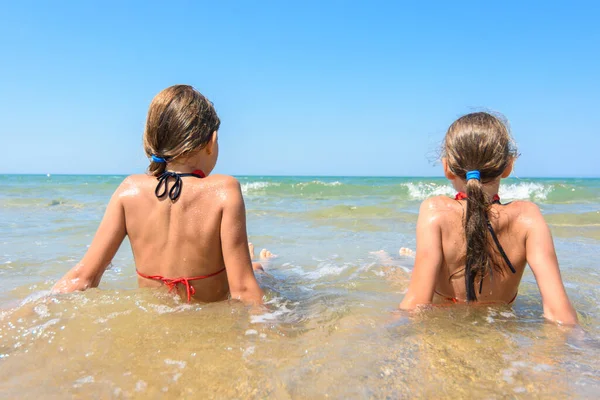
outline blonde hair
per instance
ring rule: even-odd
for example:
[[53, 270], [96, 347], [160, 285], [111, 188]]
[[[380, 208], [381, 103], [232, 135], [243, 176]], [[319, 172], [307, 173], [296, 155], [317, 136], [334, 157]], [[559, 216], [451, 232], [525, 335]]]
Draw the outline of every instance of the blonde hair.
[[160, 176], [165, 170], [168, 162], [205, 147], [210, 141], [214, 132], [219, 129], [220, 121], [212, 103], [199, 92], [189, 85], [174, 85], [163, 90], [154, 97], [149, 108], [143, 139], [144, 150], [148, 157], [154, 156], [162, 158], [167, 162], [151, 161], [147, 171], [154, 176]]
[[492, 273], [494, 269], [502, 273], [502, 270], [489, 254], [491, 242], [487, 227], [488, 221], [488, 214], [491, 203], [485, 194], [482, 185], [487, 182], [497, 179], [517, 156], [517, 150], [509, 131], [508, 124], [502, 117], [483, 112], [478, 112], [465, 115], [454, 122], [449, 128], [444, 140], [443, 155], [446, 159], [448, 168], [455, 176], [466, 180], [466, 174], [470, 171], [478, 171], [481, 179], [468, 179], [466, 183], [467, 207], [464, 224], [467, 247], [465, 274], [465, 281], [468, 301], [473, 301], [477, 299], [474, 283], [477, 276], [482, 280], [486, 273]]

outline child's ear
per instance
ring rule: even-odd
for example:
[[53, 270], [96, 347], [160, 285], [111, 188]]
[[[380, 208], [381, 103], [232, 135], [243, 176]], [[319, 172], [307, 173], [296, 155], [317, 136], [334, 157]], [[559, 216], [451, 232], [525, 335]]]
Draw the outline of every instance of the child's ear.
[[453, 174], [450, 170], [448, 166], [447, 159], [448, 158], [444, 157], [442, 159], [442, 163], [445, 177], [449, 180], [451, 181], [455, 179], [456, 179], [456, 175]]
[[218, 135], [217, 131], [214, 131], [210, 140], [206, 146], [205, 149], [208, 155], [210, 155], [213, 151], [215, 145], [218, 139]]
[[513, 169], [514, 162], [514, 158], [512, 158], [509, 162], [507, 166], [501, 175], [501, 178], [505, 178], [509, 177]]

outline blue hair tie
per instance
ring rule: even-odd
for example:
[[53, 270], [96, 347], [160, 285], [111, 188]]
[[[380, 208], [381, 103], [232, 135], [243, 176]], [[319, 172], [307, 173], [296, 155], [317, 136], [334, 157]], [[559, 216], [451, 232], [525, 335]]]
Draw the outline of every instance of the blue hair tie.
[[480, 181], [480, 173], [478, 170], [474, 170], [472, 171], [468, 171], [466, 174], [466, 180], [475, 179], [479, 181]]
[[165, 158], [157, 156], [153, 154], [151, 156], [152, 161], [158, 163], [165, 163], [167, 162]]

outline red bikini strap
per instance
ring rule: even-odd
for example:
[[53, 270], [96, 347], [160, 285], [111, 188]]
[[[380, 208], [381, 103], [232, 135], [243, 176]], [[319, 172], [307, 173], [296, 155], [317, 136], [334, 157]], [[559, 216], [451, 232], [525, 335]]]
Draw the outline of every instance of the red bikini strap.
[[455, 200], [463, 200], [467, 199], [467, 197], [466, 193], [462, 192], [458, 192], [455, 196]]
[[[463, 192], [458, 192], [455, 196], [455, 200], [464, 200], [468, 198], [467, 194]], [[498, 194], [495, 194], [493, 197], [493, 202], [500, 202], [500, 198]]]
[[189, 281], [198, 280], [208, 278], [219, 274], [226, 270], [223, 268], [216, 272], [211, 274], [192, 277], [187, 278], [183, 277], [179, 278], [166, 278], [162, 276], [158, 275], [146, 275], [140, 272], [136, 269], [137, 274], [142, 277], [147, 279], [158, 280], [162, 282], [168, 287], [170, 292], [180, 283], [184, 285], [186, 289], [187, 301], [190, 302], [192, 297], [195, 293], [195, 288], [191, 285]]
[[192, 174], [197, 176], [201, 178], [205, 178], [206, 176], [202, 170], [197, 169], [197, 170], [192, 171]]

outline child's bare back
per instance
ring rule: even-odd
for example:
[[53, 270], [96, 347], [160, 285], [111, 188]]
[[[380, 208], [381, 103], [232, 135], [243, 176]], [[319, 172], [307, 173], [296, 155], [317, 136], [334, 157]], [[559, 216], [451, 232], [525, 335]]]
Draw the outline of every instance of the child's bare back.
[[230, 296], [254, 304], [261, 303], [263, 294], [255, 278], [253, 269], [262, 269], [259, 264], [252, 265], [247, 236], [245, 208], [240, 185], [232, 176], [210, 175], [216, 164], [219, 152], [218, 133], [220, 121], [211, 103], [191, 86], [177, 85], [164, 90], [155, 97], [150, 106], [144, 136], [145, 152], [151, 160], [147, 175], [132, 175], [123, 182], [112, 196], [103, 219], [86, 255], [54, 287], [54, 291], [67, 292], [98, 286], [102, 275], [125, 237], [129, 237], [133, 253], [140, 286], [151, 287], [165, 285], [171, 290], [176, 290], [189, 301], [193, 298], [205, 302], [224, 300]]
[[577, 317], [564, 288], [550, 231], [537, 206], [531, 202], [520, 201], [502, 205], [498, 196], [500, 181], [510, 175], [517, 153], [505, 123], [497, 116], [482, 112], [464, 115], [451, 125], [445, 137], [442, 162], [445, 175], [458, 193], [454, 199], [439, 196], [425, 200], [421, 206], [417, 223], [417, 247], [414, 267], [408, 290], [399, 308], [408, 309], [434, 302], [511, 303], [516, 299], [520, 282], [526, 265], [531, 267], [541, 292], [544, 314], [549, 319], [570, 324], [577, 324]]
[[[195, 299], [205, 302], [224, 300], [229, 296], [229, 288], [222, 246], [236, 247], [232, 242], [239, 240], [244, 251], [235, 256], [240, 258], [240, 262], [250, 263], [250, 256], [246, 246], [245, 229], [240, 222], [230, 221], [244, 212], [239, 182], [230, 176], [216, 175], [201, 179], [193, 177], [183, 177], [181, 194], [175, 203], [168, 198], [157, 199], [155, 192], [157, 178], [146, 175], [133, 175], [126, 179], [116, 193], [124, 210], [126, 230], [129, 236], [137, 270], [144, 275], [170, 277], [193, 277], [217, 274], [209, 278], [190, 281], [195, 290]], [[160, 281], [140, 277], [139, 282], [141, 287], [153, 287], [162, 285]]]
[[[492, 204], [490, 211], [490, 223], [505, 253], [516, 271], [514, 274], [507, 268], [500, 274], [495, 274], [492, 280], [483, 280], [482, 290], [478, 297], [478, 301], [483, 303], [492, 302], [510, 303], [516, 298], [519, 284], [526, 266], [526, 259], [527, 233], [531, 228], [532, 222], [541, 216], [539, 209], [534, 203], [523, 201], [518, 201], [505, 204]], [[455, 300], [466, 301], [466, 290], [464, 279], [466, 244], [463, 222], [466, 205], [464, 201], [460, 201], [444, 196], [437, 196], [424, 201], [421, 210], [439, 225], [440, 229], [443, 258], [442, 265], [438, 273], [434, 294], [436, 302], [446, 302]], [[504, 260], [498, 252], [494, 252], [496, 264], [503, 264]]]

